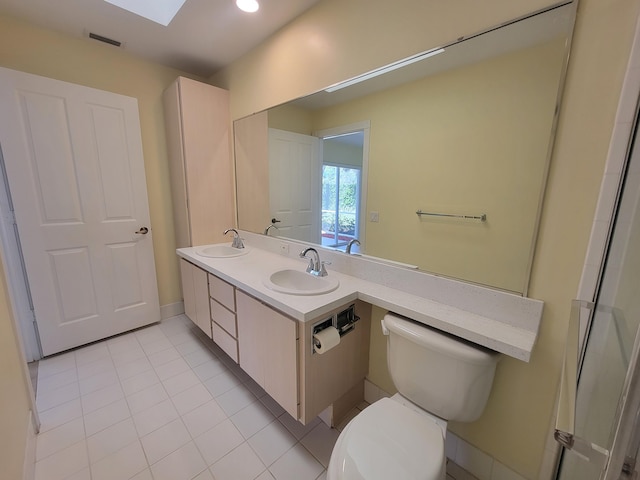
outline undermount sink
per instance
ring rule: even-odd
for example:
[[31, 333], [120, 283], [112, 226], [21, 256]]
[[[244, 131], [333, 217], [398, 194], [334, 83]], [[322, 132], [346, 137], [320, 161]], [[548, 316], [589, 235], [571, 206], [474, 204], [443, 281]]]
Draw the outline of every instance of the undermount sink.
[[284, 269], [273, 273], [264, 283], [266, 287], [277, 292], [295, 295], [318, 295], [328, 293], [339, 287], [339, 280], [335, 277], [330, 276], [318, 277], [302, 271], [288, 269]]
[[220, 258], [228, 258], [241, 256], [247, 254], [249, 250], [248, 248], [239, 249], [225, 244], [217, 244], [213, 245], [205, 246], [195, 248], [195, 253], [201, 256], [207, 257]]

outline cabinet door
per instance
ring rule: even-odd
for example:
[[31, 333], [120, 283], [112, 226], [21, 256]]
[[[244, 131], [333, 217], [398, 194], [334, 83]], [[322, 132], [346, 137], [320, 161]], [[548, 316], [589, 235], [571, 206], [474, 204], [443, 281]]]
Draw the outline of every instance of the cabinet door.
[[194, 286], [192, 270], [194, 266], [181, 258], [180, 263], [182, 285], [185, 314], [192, 321], [197, 324], [196, 307]]
[[261, 304], [239, 290], [236, 292], [237, 314], [238, 340], [239, 363], [242, 369], [248, 374], [260, 385], [264, 387], [264, 381], [263, 346], [264, 342], [263, 338], [264, 322], [261, 321]]
[[297, 323], [265, 305], [237, 290], [237, 310], [239, 361], [241, 367], [271, 396], [289, 413], [295, 418], [298, 419], [298, 377], [297, 340]]
[[207, 272], [193, 265], [193, 279], [194, 287], [196, 324], [211, 338], [212, 336], [211, 323], [209, 307], [209, 296]]

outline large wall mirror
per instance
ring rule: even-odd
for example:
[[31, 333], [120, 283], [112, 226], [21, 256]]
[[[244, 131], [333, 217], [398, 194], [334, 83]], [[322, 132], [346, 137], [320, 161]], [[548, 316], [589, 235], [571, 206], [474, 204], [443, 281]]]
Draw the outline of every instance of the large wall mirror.
[[568, 3], [425, 53], [420, 57], [329, 87], [320, 92], [236, 121], [234, 125], [239, 228], [294, 239], [343, 250], [351, 243], [352, 253], [396, 261], [422, 270], [522, 294], [526, 293], [541, 203], [555, 127], [555, 117], [568, 54], [567, 46], [574, 20], [575, 5]]

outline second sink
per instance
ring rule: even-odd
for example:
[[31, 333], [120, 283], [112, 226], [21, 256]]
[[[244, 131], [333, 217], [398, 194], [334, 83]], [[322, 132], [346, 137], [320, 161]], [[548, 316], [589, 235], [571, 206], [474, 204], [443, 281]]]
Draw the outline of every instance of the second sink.
[[266, 287], [277, 292], [295, 295], [316, 295], [328, 293], [338, 288], [339, 284], [339, 280], [333, 276], [318, 277], [302, 271], [288, 269], [284, 269], [273, 273], [264, 283]]

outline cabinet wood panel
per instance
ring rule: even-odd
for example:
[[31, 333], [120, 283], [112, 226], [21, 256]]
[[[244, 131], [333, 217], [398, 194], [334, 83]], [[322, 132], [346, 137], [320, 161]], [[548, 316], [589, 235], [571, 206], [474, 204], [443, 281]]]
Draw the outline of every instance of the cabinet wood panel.
[[290, 414], [297, 419], [299, 414], [298, 409], [298, 361], [297, 322], [283, 315], [242, 292], [238, 291], [236, 296], [237, 310], [239, 362], [241, 367], [271, 396]]
[[223, 328], [233, 337], [237, 337], [236, 321], [236, 317], [235, 313], [230, 311], [222, 305], [212, 298], [210, 302], [211, 318], [212, 320]]
[[236, 311], [234, 288], [232, 285], [209, 273], [209, 284], [210, 296], [230, 310], [234, 312]]

